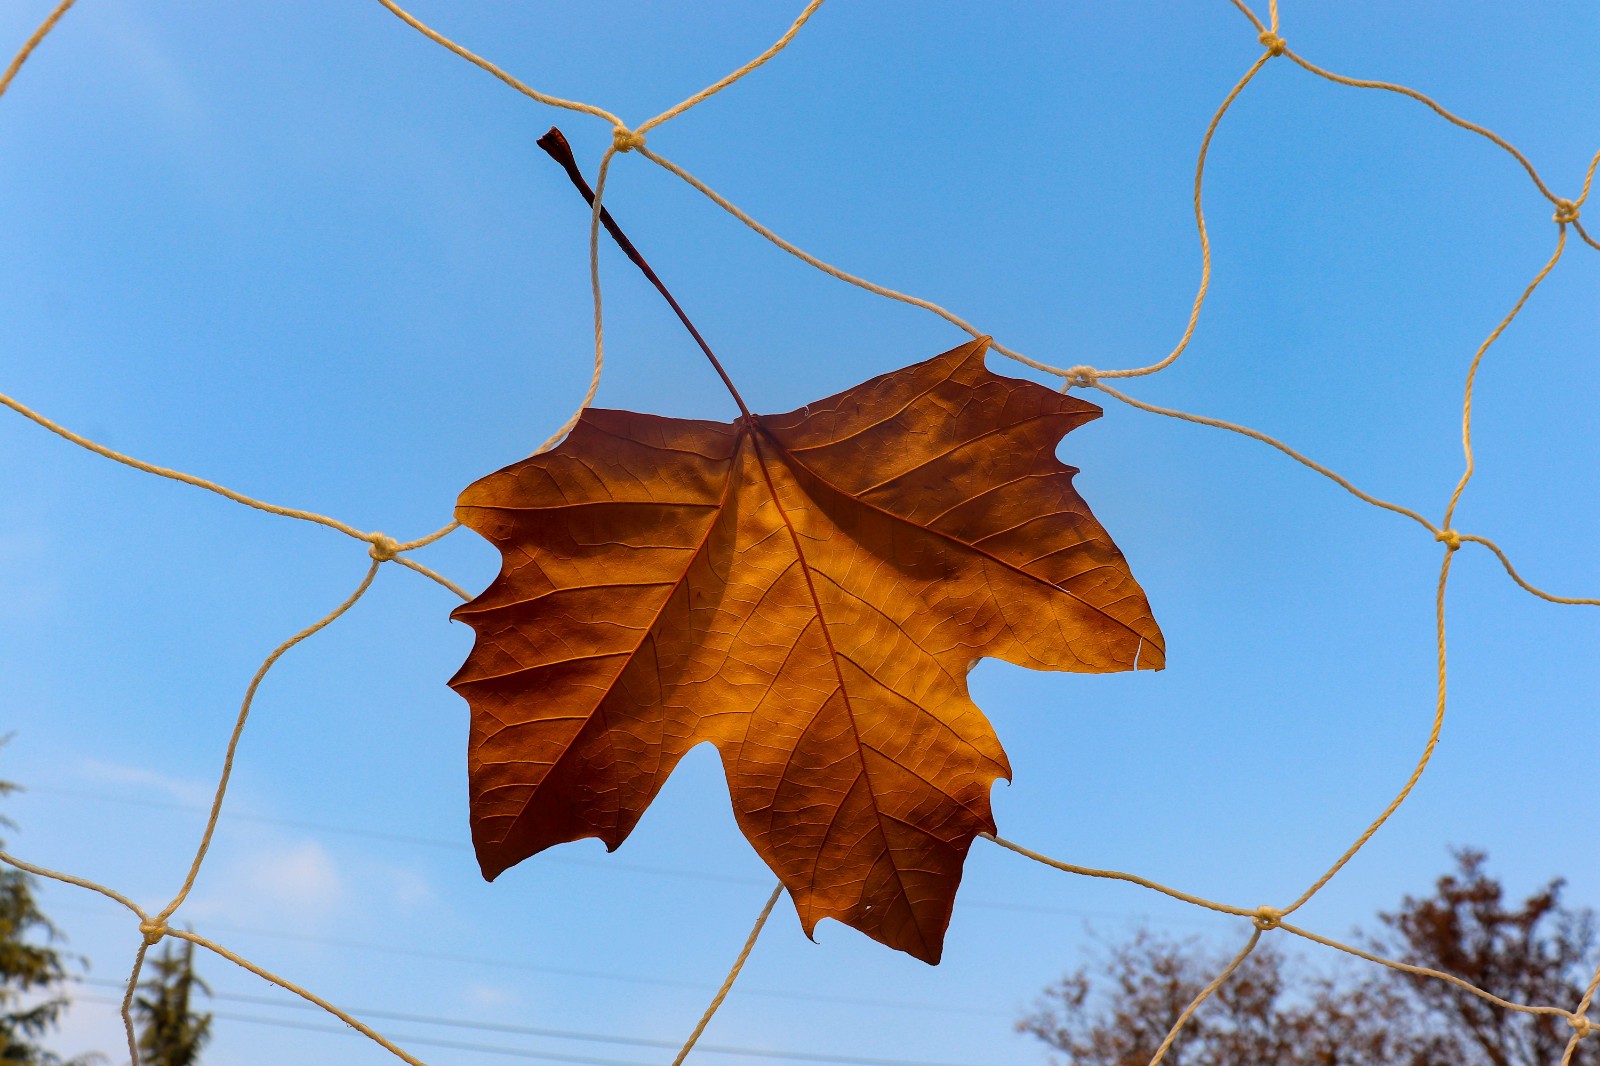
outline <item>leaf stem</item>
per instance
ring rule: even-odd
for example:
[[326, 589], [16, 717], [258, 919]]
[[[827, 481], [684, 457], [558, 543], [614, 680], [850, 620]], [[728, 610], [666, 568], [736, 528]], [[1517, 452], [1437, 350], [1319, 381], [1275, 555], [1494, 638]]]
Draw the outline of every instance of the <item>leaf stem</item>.
[[[726, 371], [707, 343], [662, 281], [617, 224], [608, 210], [602, 207], [601, 222], [622, 251], [641, 271], [667, 302], [713, 366], [745, 417], [753, 422], [754, 418]], [[595, 200], [593, 190], [579, 169], [568, 142], [557, 127], [553, 127], [535, 143], [564, 168], [571, 181], [592, 208]]]

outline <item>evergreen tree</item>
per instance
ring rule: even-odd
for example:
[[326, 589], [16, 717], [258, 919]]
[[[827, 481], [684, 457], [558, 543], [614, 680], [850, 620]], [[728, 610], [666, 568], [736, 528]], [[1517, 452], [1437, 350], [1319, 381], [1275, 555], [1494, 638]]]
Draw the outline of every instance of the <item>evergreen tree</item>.
[[[0, 866], [0, 1066], [86, 1066], [99, 1060], [96, 1055], [67, 1060], [41, 1046], [38, 1041], [56, 1028], [70, 1001], [58, 991], [68, 978], [68, 961], [53, 945], [62, 939], [61, 934], [38, 907], [33, 876], [9, 866]], [[0, 800], [18, 790], [17, 784], [0, 780]], [[0, 829], [14, 829], [13, 821], [0, 815]]]
[[153, 975], [139, 986], [144, 994], [134, 997], [133, 1011], [139, 1022], [138, 1045], [143, 1066], [196, 1066], [201, 1050], [210, 1038], [211, 1014], [198, 1014], [190, 1003], [195, 989], [209, 996], [210, 988], [193, 972], [193, 943], [181, 940], [176, 947], [171, 939], [164, 942], [162, 953], [147, 963]]

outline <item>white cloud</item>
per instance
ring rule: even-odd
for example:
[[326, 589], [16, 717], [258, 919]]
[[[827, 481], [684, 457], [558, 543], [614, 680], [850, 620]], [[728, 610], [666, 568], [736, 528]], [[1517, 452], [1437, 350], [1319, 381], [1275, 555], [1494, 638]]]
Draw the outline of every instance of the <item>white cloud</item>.
[[316, 928], [330, 923], [345, 896], [345, 883], [332, 856], [319, 842], [304, 841], [266, 845], [225, 862], [220, 870], [204, 869], [196, 896], [184, 910], [196, 918]]
[[143, 767], [123, 765], [93, 758], [79, 759], [76, 769], [78, 775], [97, 784], [123, 784], [160, 793], [172, 800], [188, 806], [209, 807], [215, 791], [215, 783], [189, 780], [171, 776]]
[[487, 1010], [497, 1010], [516, 1005], [520, 997], [511, 990], [481, 982], [473, 982], [464, 989], [463, 998], [468, 1005]]
[[308, 841], [273, 855], [258, 855], [251, 861], [253, 882], [261, 893], [274, 901], [298, 910], [326, 911], [336, 905], [342, 893], [342, 882], [331, 857], [322, 844]]
[[432, 885], [423, 875], [407, 867], [383, 865], [375, 873], [389, 885], [396, 910], [408, 914], [423, 908], [439, 904], [439, 897]]

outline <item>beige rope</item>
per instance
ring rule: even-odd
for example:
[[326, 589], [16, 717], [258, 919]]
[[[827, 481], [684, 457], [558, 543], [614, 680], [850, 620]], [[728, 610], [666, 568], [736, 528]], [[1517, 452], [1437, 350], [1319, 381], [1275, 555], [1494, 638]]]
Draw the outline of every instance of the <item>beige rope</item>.
[[[814, 256], [783, 238], [745, 212], [681, 166], [647, 149], [640, 149], [641, 155], [679, 178], [755, 232], [784, 251], [828, 275], [874, 294], [932, 312], [975, 338], [984, 337], [984, 333], [966, 320], [931, 301], [882, 286], [836, 267]], [[1066, 374], [1065, 370], [1036, 360], [998, 343], [992, 343], [994, 350], [1021, 363], [1058, 376]]]
[[256, 671], [248, 686], [227, 745], [222, 769], [210, 809], [206, 826], [188, 872], [178, 893], [152, 920], [158, 925], [164, 924], [178, 909], [191, 891], [210, 846], [220, 815], [239, 743], [261, 682], [279, 659], [292, 647], [326, 627], [350, 609], [369, 589], [380, 565], [376, 558], [371, 564], [356, 589], [328, 614], [295, 634], [275, 648]]
[[[1350, 79], [1313, 67], [1288, 50], [1277, 31], [1276, 1], [1272, 3], [1273, 16], [1270, 28], [1262, 24], [1240, 0], [1231, 0], [1260, 31], [1259, 38], [1266, 50], [1228, 94], [1208, 125], [1197, 161], [1193, 196], [1196, 221], [1202, 249], [1202, 279], [1183, 334], [1174, 349], [1161, 360], [1148, 366], [1124, 370], [1093, 370], [1087, 367], [1063, 368], [1039, 361], [997, 342], [991, 345], [997, 352], [1033, 368], [1071, 380], [1076, 375], [1117, 378], [1150, 375], [1170, 365], [1184, 352], [1192, 339], [1209, 287], [1211, 268], [1210, 244], [1202, 206], [1204, 168], [1212, 138], [1229, 107], [1267, 60], [1282, 53], [1313, 72], [1345, 84], [1400, 91], [1421, 100], [1458, 125], [1482, 134], [1512, 154], [1529, 172], [1542, 192], [1555, 204], [1581, 204], [1587, 193], [1600, 157], [1598, 152], [1587, 173], [1583, 196], [1577, 201], [1565, 201], [1551, 193], [1519, 150], [1488, 130], [1453, 115], [1428, 98], [1401, 86]], [[936, 303], [882, 286], [829, 264], [776, 234], [681, 166], [639, 145], [640, 154], [677, 176], [769, 242], [824, 273], [875, 294], [930, 311], [976, 338], [985, 335], [978, 327]]]
[[[1552, 1015], [1566, 1018], [1581, 1017], [1587, 1009], [1588, 1001], [1582, 1002], [1575, 1012], [1556, 1007], [1522, 1005], [1505, 1000], [1456, 976], [1445, 972], [1391, 960], [1282, 921], [1285, 911], [1265, 905], [1251, 910], [1217, 902], [1177, 890], [1135, 875], [1074, 865], [1053, 859], [1004, 839], [985, 833], [984, 838], [1041, 863], [1067, 872], [1085, 876], [1130, 882], [1187, 903], [1225, 914], [1251, 918], [1256, 929], [1260, 931], [1282, 928], [1293, 934], [1380, 965], [1411, 974], [1443, 980], [1506, 1009], [1534, 1015]], [[1600, 970], [1589, 990], [1590, 998], [1600, 984]]]
[[[534, 450], [533, 455], [541, 454], [557, 446], [576, 425], [595, 398], [601, 381], [604, 359], [602, 292], [599, 267], [598, 239], [604, 192], [612, 159], [622, 149], [615, 142], [602, 156], [594, 189], [589, 238], [590, 275], [593, 305], [594, 358], [591, 379], [587, 390], [578, 407], [567, 421]], [[620, 136], [629, 132], [620, 127], [619, 140], [626, 143], [627, 138]]]
[[[205, 489], [259, 510], [324, 525], [368, 543], [372, 562], [358, 588], [332, 612], [275, 649], [252, 678], [228, 743], [223, 768], [196, 855], [176, 897], [153, 919], [120, 893], [94, 882], [29, 864], [0, 851], [0, 859], [16, 868], [101, 893], [125, 906], [140, 918], [141, 941], [123, 999], [122, 1018], [133, 1065], [138, 1066], [139, 1055], [130, 1009], [146, 952], [165, 935], [179, 936], [200, 945], [323, 1008], [371, 1038], [404, 1061], [422, 1066], [419, 1061], [331, 1004], [200, 936], [171, 930], [166, 921], [180, 907], [192, 889], [215, 832], [237, 750], [256, 692], [267, 672], [288, 649], [336, 620], [367, 592], [382, 562], [395, 561], [433, 580], [465, 599], [471, 598], [465, 590], [429, 568], [404, 557], [402, 553], [431, 544], [460, 527], [455, 520], [425, 536], [404, 543], [380, 532], [367, 533], [325, 515], [266, 503], [206, 479], [135, 459], [76, 434], [9, 397], [0, 396], [0, 402], [68, 441], [139, 470]], [[595, 363], [590, 385], [576, 413], [540, 450], [553, 446], [569, 431], [596, 395], [603, 366], [603, 315], [598, 260], [598, 235], [601, 201], [612, 155], [644, 146], [643, 132], [689, 109], [760, 67], [787, 46], [823, 0], [813, 0], [779, 41], [742, 67], [634, 131], [604, 109], [539, 93], [504, 71], [437, 33], [388, 0], [379, 0], [395, 14], [428, 37], [540, 102], [606, 118], [614, 127], [613, 146], [602, 159], [591, 220], [590, 260], [595, 316]], [[686, 1055], [733, 984], [778, 896], [775, 890], [727, 980], [679, 1057]], [[23, 62], [75, 0], [66, 0], [27, 42], [0, 82], [2, 94]]]
[[[841, 269], [809, 253], [772, 231], [678, 164], [641, 146], [639, 153], [679, 178], [769, 242], [818, 270], [871, 293], [932, 312], [977, 339], [986, 335], [970, 322], [934, 302], [882, 286]], [[1224, 99], [1208, 125], [1196, 162], [1193, 202], [1202, 253], [1201, 281], [1182, 336], [1170, 353], [1156, 363], [1140, 368], [1093, 372], [1101, 377], [1136, 377], [1158, 372], [1178, 359], [1191, 342], [1209, 289], [1211, 270], [1211, 249], [1202, 206], [1203, 180], [1210, 144], [1227, 110], [1271, 55], [1270, 51], [1255, 62]], [[1061, 368], [1035, 359], [1002, 344], [991, 343], [993, 350], [1027, 366], [1071, 380], [1075, 373], [1089, 371], [1086, 367]]]
[[1441, 565], [1435, 600], [1437, 651], [1437, 696], [1434, 715], [1428, 738], [1418, 762], [1399, 792], [1389, 804], [1358, 838], [1327, 871], [1282, 912], [1286, 915], [1298, 909], [1319, 891], [1357, 854], [1404, 802], [1420, 779], [1429, 763], [1441, 736], [1447, 701], [1447, 663], [1445, 601], [1447, 582], [1454, 551], [1447, 549]]
[[461, 586], [439, 574], [435, 571], [406, 557], [397, 555], [393, 560], [401, 565], [418, 573], [434, 581], [449, 590], [464, 601], [472, 600], [472, 595], [465, 590]]
[[1254, 949], [1260, 940], [1263, 931], [1257, 927], [1252, 933], [1246, 944], [1222, 972], [1208, 984], [1182, 1012], [1152, 1057], [1149, 1066], [1158, 1066], [1172, 1046], [1181, 1031], [1200, 1006], [1219, 988], [1226, 982]]
[[1425, 105], [1451, 124], [1486, 138], [1513, 157], [1525, 170], [1540, 192], [1554, 204], [1560, 199], [1547, 186], [1533, 165], [1520, 150], [1486, 127], [1457, 116], [1428, 96], [1406, 86], [1375, 80], [1352, 78], [1329, 71], [1314, 64], [1291, 51], [1285, 53], [1291, 60], [1309, 72], [1335, 83], [1351, 87], [1372, 89], [1395, 93], [1407, 97]]
[[[1445, 597], [1452, 556], [1464, 541], [1481, 544], [1495, 554], [1515, 584], [1554, 604], [1600, 605], [1600, 600], [1557, 597], [1526, 582], [1494, 541], [1451, 528], [1455, 510], [1475, 469], [1470, 427], [1476, 374], [1485, 354], [1561, 258], [1569, 226], [1588, 245], [1599, 248], [1579, 220], [1600, 163], [1598, 152], [1587, 167], [1580, 195], [1571, 200], [1555, 195], [1523, 153], [1487, 128], [1458, 117], [1424, 94], [1397, 84], [1351, 78], [1324, 70], [1290, 50], [1280, 32], [1277, 0], [1269, 0], [1269, 21], [1264, 24], [1242, 0], [1231, 0], [1254, 26], [1263, 52], [1225, 98], [1208, 125], [1196, 161], [1193, 200], [1202, 258], [1200, 283], [1182, 337], [1166, 358], [1142, 368], [1101, 371], [1089, 366], [1054, 367], [997, 344], [995, 351], [1063, 379], [1066, 387], [1093, 387], [1137, 409], [1245, 435], [1271, 446], [1336, 483], [1366, 503], [1413, 519], [1446, 545], [1435, 600], [1439, 687], [1432, 728], [1420, 759], [1398, 795], [1336, 863], [1289, 907], [1242, 908], [1204, 899], [1131, 874], [1062, 863], [995, 836], [984, 835], [1003, 847], [1069, 873], [1125, 881], [1216, 912], [1250, 918], [1256, 928], [1244, 949], [1184, 1011], [1151, 1062], [1158, 1063], [1199, 1006], [1231, 976], [1267, 930], [1281, 927], [1315, 942], [1415, 975], [1445, 980], [1510, 1011], [1566, 1016], [1574, 1030], [1562, 1061], [1569, 1065], [1577, 1042], [1595, 1029], [1586, 1014], [1600, 984], [1599, 970], [1575, 1010], [1510, 1003], [1449, 974], [1387, 960], [1284, 923], [1282, 918], [1308, 901], [1339, 872], [1404, 802], [1425, 771], [1441, 734], [1446, 701]], [[1422, 103], [1453, 124], [1487, 139], [1515, 158], [1554, 208], [1552, 219], [1559, 227], [1556, 251], [1511, 310], [1475, 352], [1469, 364], [1463, 398], [1462, 437], [1466, 464], [1438, 528], [1417, 512], [1367, 494], [1340, 475], [1265, 434], [1238, 425], [1143, 403], [1106, 386], [1102, 379], [1150, 375], [1173, 363], [1191, 343], [1211, 280], [1211, 250], [1203, 210], [1203, 179], [1212, 139], [1229, 107], [1270, 58], [1285, 54], [1304, 70], [1341, 85], [1399, 93]], [[214, 836], [239, 740], [261, 680], [281, 655], [343, 614], [368, 590], [382, 562], [395, 561], [468, 599], [461, 587], [402, 554], [433, 543], [460, 527], [456, 521], [413, 541], [401, 542], [382, 533], [362, 531], [325, 515], [266, 503], [207, 480], [125, 456], [70, 431], [6, 396], [0, 402], [68, 441], [139, 470], [204, 489], [258, 510], [327, 526], [366, 543], [372, 561], [360, 585], [337, 609], [275, 649], [252, 679], [232, 731], [207, 825], [183, 886], [174, 900], [153, 919], [118, 892], [88, 880], [29, 864], [0, 851], [0, 860], [20, 870], [100, 893], [130, 910], [139, 920], [141, 939], [123, 1001], [122, 1017], [134, 1064], [139, 1060], [129, 1008], [147, 949], [166, 935], [187, 939], [302, 997], [345, 1021], [408, 1063], [420, 1062], [331, 1004], [203, 938], [171, 929], [166, 923], [191, 890]], [[600, 200], [614, 154], [635, 151], [682, 179], [769, 241], [817, 269], [872, 293], [928, 310], [975, 337], [983, 335], [976, 327], [932, 302], [883, 287], [829, 265], [777, 236], [682, 168], [645, 148], [645, 134], [739, 81], [787, 47], [823, 1], [811, 0], [781, 37], [764, 52], [696, 94], [633, 129], [603, 108], [542, 93], [425, 25], [390, 0], [378, 1], [421, 34], [538, 102], [604, 119], [612, 128], [612, 145], [602, 157], [590, 227], [590, 271], [594, 302], [595, 358], [589, 387], [575, 415], [539, 450], [562, 439], [596, 396], [603, 367], [603, 317], [598, 255]], [[769, 898], [730, 973], [675, 1061], [682, 1063], [736, 981], [782, 889]], [[26, 60], [76, 0], [62, 0], [26, 42], [0, 78], [2, 96]]]
[[607, 110], [584, 102], [570, 100], [539, 92], [501, 68], [451, 40], [422, 22], [391, 0], [377, 0], [388, 10], [424, 36], [497, 78], [512, 88], [538, 102], [554, 107], [595, 116], [604, 119], [614, 126], [622, 125], [621, 119]]
[[1536, 596], [1552, 603], [1574, 605], [1600, 606], [1600, 599], [1590, 598], [1570, 598], [1553, 595], [1527, 582], [1515, 569], [1504, 551], [1492, 541], [1484, 537], [1468, 534], [1461, 534], [1459, 539], [1484, 545], [1495, 554], [1508, 574], [1516, 584]]
[[737, 82], [766, 63], [787, 47], [825, 0], [811, 0], [785, 33], [771, 46], [758, 56], [716, 82], [685, 100], [641, 124], [635, 132], [641, 135], [686, 111]]
[[[1532, 1006], [1510, 1002], [1449, 973], [1392, 960], [1282, 921], [1286, 911], [1263, 905], [1252, 910], [1221, 903], [1180, 891], [1135, 875], [1074, 865], [1057, 860], [985, 832], [981, 836], [1026, 857], [1063, 871], [1084, 876], [1130, 882], [1182, 901], [1224, 914], [1250, 918], [1256, 929], [1264, 932], [1276, 928], [1282, 928], [1293, 934], [1373, 963], [1411, 974], [1445, 981], [1503, 1008], [1533, 1015], [1548, 1015], [1566, 1018], [1582, 1017], [1589, 1006], [1587, 999], [1574, 1011], [1548, 1006]], [[1600, 987], [1600, 969], [1589, 989], [1589, 999]]]
[[1535, 596], [1556, 604], [1600, 606], [1600, 599], [1563, 597], [1546, 592], [1523, 579], [1506, 554], [1493, 540], [1477, 535], [1441, 530], [1417, 511], [1382, 499], [1365, 492], [1341, 475], [1274, 437], [1242, 425], [1147, 403], [1096, 381], [1091, 386], [1136, 409], [1242, 435], [1266, 444], [1334, 482], [1351, 494], [1371, 505], [1406, 517], [1424, 527], [1437, 539], [1450, 543], [1471, 542], [1481, 544], [1493, 552], [1514, 582]]
[[[1285, 51], [1291, 60], [1309, 72], [1337, 84], [1396, 93], [1421, 103], [1455, 126], [1482, 136], [1512, 156], [1524, 169], [1539, 191], [1557, 210], [1553, 220], [1564, 227], [1571, 222], [1584, 242], [1600, 250], [1600, 246], [1577, 222], [1577, 209], [1587, 197], [1596, 166], [1600, 164], [1600, 153], [1596, 154], [1587, 171], [1582, 194], [1577, 201], [1566, 200], [1552, 191], [1526, 156], [1512, 144], [1491, 130], [1454, 114], [1429, 96], [1405, 86], [1382, 81], [1352, 78], [1329, 71], [1314, 64], [1291, 51]], [[1239, 0], [1233, 0], [1236, 6], [1243, 10], [1259, 29], [1260, 23]]]
[[378, 0], [382, 5], [424, 36], [497, 78], [518, 91], [540, 103], [602, 118], [612, 126], [614, 133], [614, 148], [621, 153], [642, 148], [648, 131], [678, 116], [739, 81], [769, 61], [787, 47], [825, 0], [811, 0], [783, 35], [764, 52], [690, 97], [632, 129], [619, 117], [604, 108], [539, 92], [490, 61], [467, 49], [421, 21], [391, 0]]
[[[1268, 26], [1262, 23], [1250, 8], [1241, 0], [1230, 0], [1233, 5], [1241, 11], [1250, 21], [1259, 33], [1268, 32]], [[1275, 34], [1277, 27], [1275, 21], [1271, 29]]]
[[1211, 247], [1202, 204], [1204, 170], [1211, 143], [1222, 119], [1234, 101], [1270, 58], [1281, 52], [1281, 39], [1275, 45], [1267, 43], [1268, 34], [1263, 34], [1262, 42], [1268, 50], [1257, 59], [1229, 93], [1213, 116], [1204, 135], [1196, 164], [1193, 192], [1193, 206], [1202, 253], [1201, 281], [1190, 311], [1185, 329], [1178, 343], [1169, 354], [1157, 362], [1141, 368], [1097, 372], [1098, 377], [1136, 377], [1155, 373], [1174, 363], [1187, 348], [1193, 337], [1210, 286], [1211, 270]]
[[1586, 201], [1590, 193], [1597, 168], [1600, 168], [1600, 151], [1597, 151], [1586, 171], [1580, 195], [1575, 202], [1579, 207]]
[[62, 18], [75, 4], [77, 0], [63, 0], [58, 4], [27, 40], [0, 76], [0, 96], [3, 96], [21, 68], [38, 46]]
[[365, 1024], [329, 1002], [293, 982], [259, 966], [208, 939], [186, 930], [171, 930], [169, 935], [194, 943], [321, 1008], [363, 1034], [403, 1061], [413, 1066], [427, 1066], [424, 1062], [408, 1053]]
[[783, 890], [781, 883], [773, 889], [760, 913], [730, 971], [683, 1046], [670, 1066], [681, 1066], [734, 985]]
[[1355, 856], [1403, 803], [1422, 776], [1440, 740], [1447, 699], [1447, 670], [1445, 612], [1445, 595], [1453, 550], [1447, 550], [1441, 568], [1435, 599], [1438, 681], [1437, 697], [1433, 722], [1422, 754], [1404, 785], [1383, 811], [1325, 873], [1287, 907], [1247, 910], [1189, 895], [1136, 876], [1073, 866], [1007, 842], [996, 836], [983, 835], [1032, 859], [1068, 872], [1128, 881], [1215, 911], [1267, 919], [1270, 924], [1280, 924], [1282, 918], [1305, 904]]
[[313, 512], [271, 504], [248, 496], [206, 479], [140, 460], [108, 448], [78, 434], [49, 419], [9, 396], [0, 395], [0, 403], [44, 428], [77, 445], [104, 457], [144, 472], [204, 489], [246, 506], [270, 513], [323, 525], [358, 539], [367, 540], [369, 535], [336, 519]]
[[1596, 971], [1569, 1020], [1574, 1030], [1564, 1050], [1560, 1066], [1570, 1066], [1572, 1057], [1580, 1040], [1594, 1032], [1598, 1026], [1586, 1016], [1588, 1009], [1600, 987], [1600, 966]]
[[117, 891], [89, 880], [26, 862], [4, 851], [0, 851], [0, 861], [23, 872], [95, 892], [125, 907], [142, 921], [146, 920], [146, 915], [142, 908]]
[[[1576, 208], [1580, 208], [1587, 199], [1591, 190], [1597, 167], [1600, 167], [1600, 152], [1597, 152], [1586, 171], [1585, 177], [1580, 195], [1574, 203], [1574, 216], [1576, 215]], [[1582, 240], [1593, 248], [1600, 249], [1600, 244], [1589, 236], [1582, 225], [1573, 217], [1572, 224]]]
[[[1352, 87], [1376, 89], [1401, 94], [1424, 104], [1450, 123], [1485, 137], [1510, 154], [1522, 165], [1543, 195], [1554, 203], [1559, 199], [1548, 188], [1530, 161], [1510, 143], [1486, 128], [1457, 116], [1429, 97], [1408, 87], [1392, 83], [1352, 78], [1330, 72], [1318, 67], [1285, 48], [1282, 54], [1288, 55], [1294, 62], [1310, 72], [1333, 82]], [[1249, 20], [1259, 33], [1277, 36], [1279, 26], [1276, 0], [1270, 0], [1271, 25], [1266, 27], [1242, 0], [1229, 0]]]
[[1472, 415], [1475, 378], [1485, 353], [1515, 319], [1534, 292], [1559, 262], [1565, 247], [1567, 232], [1564, 224], [1560, 229], [1555, 250], [1543, 267], [1526, 287], [1514, 305], [1477, 349], [1470, 362], [1465, 382], [1462, 421], [1462, 444], [1465, 457], [1465, 469], [1450, 497], [1442, 522], [1443, 528], [1450, 528], [1454, 514], [1462, 495], [1475, 470], [1474, 455], [1472, 445]]
[[461, 528], [461, 522], [453, 520], [434, 532], [414, 540], [400, 543], [397, 547], [397, 552], [408, 552], [434, 543]]
[[[706, 88], [632, 129], [613, 113], [603, 108], [540, 93], [493, 63], [439, 33], [390, 0], [378, 0], [386, 8], [422, 34], [538, 102], [603, 118], [613, 126], [613, 143], [602, 158], [595, 187], [590, 230], [590, 271], [594, 308], [595, 354], [590, 384], [573, 415], [532, 453], [538, 455], [556, 446], [571, 431], [594, 400], [601, 381], [604, 362], [602, 296], [599, 273], [598, 238], [603, 195], [613, 155], [637, 150], [645, 155], [645, 133], [679, 115], [739, 81], [763, 65], [788, 46], [824, 0], [811, 0], [784, 34], [764, 52]], [[428, 574], [455, 591], [460, 590], [420, 567], [411, 567]]]
[[[378, 544], [378, 538], [389, 540], [383, 534], [364, 532], [337, 519], [306, 510], [285, 507], [256, 499], [207, 479], [144, 461], [106, 447], [57, 423], [10, 396], [0, 394], [0, 403], [45, 429], [89, 451], [140, 471], [209, 491], [256, 510], [322, 525], [371, 544]], [[395, 551], [405, 551], [432, 543], [458, 528], [460, 523], [453, 521], [442, 528], [415, 541], [395, 546]]]
[[1433, 722], [1428, 739], [1418, 763], [1397, 795], [1367, 829], [1330, 868], [1283, 912], [1289, 914], [1308, 901], [1348, 863], [1403, 803], [1422, 776], [1439, 741], [1446, 709], [1448, 680], [1445, 599], [1451, 563], [1461, 538], [1449, 528], [1453, 513], [1472, 471], [1471, 428], [1472, 380], [1484, 354], [1521, 310], [1530, 296], [1559, 260], [1565, 239], [1563, 228], [1555, 253], [1527, 287], [1514, 306], [1476, 351], [1470, 365], [1464, 401], [1463, 442], [1467, 457], [1467, 469], [1451, 498], [1438, 537], [1446, 542], [1435, 598], [1437, 653], [1437, 698]]
[[120, 1007], [120, 1015], [130, 1056], [130, 1066], [141, 1066], [141, 1058], [132, 1016], [132, 1006], [145, 957], [151, 945], [149, 939], [145, 937], [139, 944], [125, 988]]
[[1397, 971], [1447, 982], [1491, 1003], [1508, 1010], [1531, 1015], [1549, 1015], [1572, 1018], [1572, 1012], [1554, 1007], [1524, 1005], [1508, 1001], [1451, 974], [1430, 968], [1412, 965], [1383, 957], [1320, 935], [1288, 923], [1282, 923], [1280, 927], [1289, 933], [1362, 959]]
[[1136, 875], [1115, 871], [1079, 866], [1054, 859], [996, 835], [985, 832], [978, 835], [983, 838], [1033, 860], [1065, 872], [1091, 877], [1129, 882], [1190, 904], [1221, 913], [1250, 918], [1256, 911], [1217, 902], [1178, 890]]
[[1239, 434], [1269, 445], [1299, 463], [1327, 478], [1368, 504], [1407, 517], [1421, 525], [1431, 533], [1437, 533], [1438, 529], [1420, 513], [1412, 509], [1392, 503], [1367, 493], [1333, 470], [1313, 460], [1281, 441], [1257, 430], [1222, 420], [1166, 408], [1140, 401], [1106, 385], [1096, 382], [1093, 387], [1122, 402], [1139, 410]]

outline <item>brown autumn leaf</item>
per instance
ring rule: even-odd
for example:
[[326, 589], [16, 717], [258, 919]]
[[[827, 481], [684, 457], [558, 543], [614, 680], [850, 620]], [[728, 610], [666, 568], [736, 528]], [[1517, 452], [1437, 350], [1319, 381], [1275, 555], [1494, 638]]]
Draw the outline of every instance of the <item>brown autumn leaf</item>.
[[502, 573], [482, 595], [453, 613], [477, 631], [473, 652], [451, 683], [472, 707], [469, 765], [473, 843], [487, 879], [553, 844], [596, 836], [613, 850], [627, 837], [684, 753], [705, 740], [719, 748], [740, 828], [792, 895], [807, 935], [827, 916], [933, 964], [939, 958], [965, 856], [976, 833], [993, 830], [989, 787], [1011, 769], [990, 724], [968, 695], [966, 673], [983, 655], [1038, 669], [1098, 672], [1163, 666], [1163, 638], [1123, 557], [1070, 484], [1075, 472], [1053, 454], [1064, 433], [1100, 415], [1099, 407], [1031, 382], [995, 375], [984, 366], [985, 338], [784, 415], [743, 418], [732, 424], [590, 409], [562, 445], [477, 481], [462, 494], [455, 514], [504, 553]]

